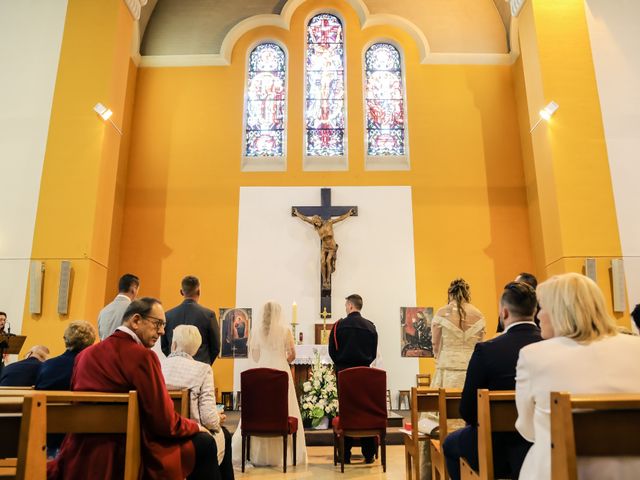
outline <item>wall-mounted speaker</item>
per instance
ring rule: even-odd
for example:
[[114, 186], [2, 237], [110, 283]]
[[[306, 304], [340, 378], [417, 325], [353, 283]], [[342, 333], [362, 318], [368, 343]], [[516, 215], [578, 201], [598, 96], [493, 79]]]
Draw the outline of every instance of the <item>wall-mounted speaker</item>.
[[626, 308], [625, 280], [623, 259], [614, 259], [611, 261], [612, 281], [613, 305], [614, 312], [625, 312]]
[[64, 315], [68, 315], [68, 308], [70, 289], [71, 267], [71, 262], [64, 260], [61, 263], [60, 280], [59, 284], [58, 301], [58, 313]]
[[597, 282], [596, 262], [596, 258], [585, 258], [584, 265], [584, 267], [585, 275], [591, 279], [595, 282]]
[[30, 314], [41, 314], [42, 306], [42, 294], [43, 280], [45, 268], [43, 261], [32, 260], [30, 264], [30, 287], [29, 308]]

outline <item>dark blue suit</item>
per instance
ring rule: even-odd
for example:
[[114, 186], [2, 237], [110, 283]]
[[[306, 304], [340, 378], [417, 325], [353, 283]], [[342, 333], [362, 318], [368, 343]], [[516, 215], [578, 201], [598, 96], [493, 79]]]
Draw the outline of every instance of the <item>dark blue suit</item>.
[[[527, 345], [542, 340], [539, 327], [531, 323], [515, 324], [503, 334], [491, 340], [477, 344], [468, 366], [460, 407], [461, 416], [467, 423], [466, 427], [450, 434], [446, 439], [443, 446], [449, 475], [455, 480], [460, 478], [459, 460], [461, 456], [466, 459], [472, 468], [478, 469], [477, 432], [477, 389], [502, 390], [515, 390], [516, 367], [520, 349]], [[527, 442], [517, 433], [499, 433], [493, 435], [494, 466], [496, 474], [513, 478], [517, 478], [527, 452], [531, 444]]]
[[35, 389], [42, 390], [70, 390], [70, 384], [75, 358], [79, 352], [67, 350], [62, 355], [49, 359], [42, 364], [35, 383]]
[[28, 358], [11, 364], [4, 367], [0, 379], [0, 386], [34, 386], [42, 362], [33, 356]]

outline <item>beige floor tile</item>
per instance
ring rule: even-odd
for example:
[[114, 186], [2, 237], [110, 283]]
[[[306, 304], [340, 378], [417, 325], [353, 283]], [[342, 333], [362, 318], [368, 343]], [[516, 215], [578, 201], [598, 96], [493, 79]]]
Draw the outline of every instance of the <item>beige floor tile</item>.
[[333, 452], [332, 447], [307, 447], [309, 462], [306, 468], [298, 467], [289, 467], [285, 477], [281, 469], [262, 467], [252, 468], [243, 473], [236, 471], [236, 479], [258, 478], [263, 479], [280, 479], [284, 478], [288, 480], [307, 479], [321, 480], [332, 479], [340, 480], [359, 479], [401, 479], [405, 477], [404, 464], [404, 446], [387, 446], [387, 473], [383, 474], [380, 458], [372, 464], [366, 465], [360, 455], [356, 455], [359, 449], [354, 447], [353, 463], [345, 466], [345, 474], [340, 474], [340, 466], [333, 466]]

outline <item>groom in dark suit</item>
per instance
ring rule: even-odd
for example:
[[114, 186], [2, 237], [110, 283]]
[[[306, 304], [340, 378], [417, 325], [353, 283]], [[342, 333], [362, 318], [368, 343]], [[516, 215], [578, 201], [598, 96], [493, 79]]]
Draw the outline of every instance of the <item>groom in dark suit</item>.
[[[530, 285], [523, 282], [512, 282], [506, 285], [501, 297], [500, 308], [500, 317], [505, 327], [504, 333], [491, 340], [477, 344], [469, 363], [459, 411], [467, 426], [450, 434], [446, 439], [443, 446], [448, 472], [453, 480], [460, 479], [459, 461], [461, 457], [466, 459], [472, 468], [478, 469], [477, 430], [477, 389], [502, 390], [515, 390], [516, 366], [520, 349], [527, 345], [541, 340], [540, 330], [533, 321], [538, 306], [535, 291]], [[517, 433], [498, 433], [493, 435], [495, 473], [501, 477], [518, 478], [520, 469], [530, 445]]]
[[[353, 294], [346, 297], [345, 306], [347, 317], [336, 322], [331, 329], [328, 342], [328, 352], [334, 363], [336, 374], [345, 369], [362, 366], [369, 367], [376, 357], [377, 352], [378, 336], [375, 326], [372, 322], [362, 317], [360, 311], [363, 305], [362, 296]], [[373, 463], [375, 454], [377, 449], [374, 437], [362, 437], [360, 441], [363, 455], [367, 464]], [[353, 441], [352, 437], [345, 437], [344, 463], [350, 463]]]

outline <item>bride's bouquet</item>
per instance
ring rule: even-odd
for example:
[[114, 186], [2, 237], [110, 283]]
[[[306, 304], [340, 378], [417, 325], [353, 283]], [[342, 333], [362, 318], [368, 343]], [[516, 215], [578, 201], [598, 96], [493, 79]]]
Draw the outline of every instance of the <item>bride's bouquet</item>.
[[303, 383], [303, 393], [300, 398], [301, 412], [303, 420], [310, 420], [312, 427], [317, 427], [321, 422], [324, 417], [336, 417], [338, 410], [338, 403], [337, 394], [336, 377], [332, 365], [321, 365], [319, 355], [316, 351], [316, 360], [312, 368], [309, 380]]

